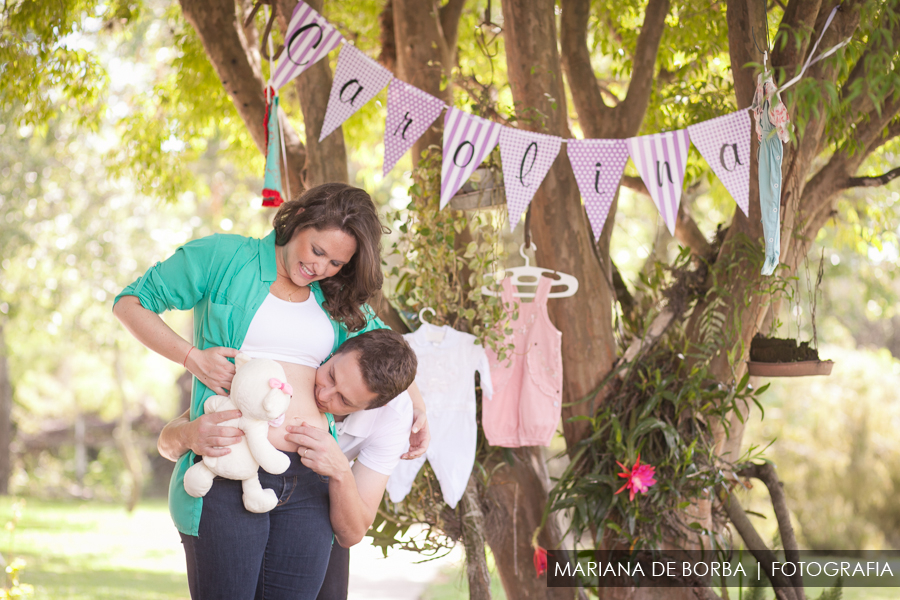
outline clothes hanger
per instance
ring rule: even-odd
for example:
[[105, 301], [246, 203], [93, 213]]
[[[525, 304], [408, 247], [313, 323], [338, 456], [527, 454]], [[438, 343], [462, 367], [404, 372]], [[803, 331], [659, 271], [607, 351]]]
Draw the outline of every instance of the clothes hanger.
[[[578, 281], [574, 276], [549, 269], [531, 265], [528, 257], [524, 252], [525, 244], [521, 244], [519, 253], [525, 260], [525, 265], [506, 269], [488, 276], [499, 279], [498, 275], [502, 274], [507, 278], [511, 278], [511, 282], [514, 287], [523, 286], [536, 286], [544, 274], [555, 274], [559, 279], [551, 278], [551, 290], [547, 298], [557, 298], [570, 297], [578, 291], [579, 285]], [[499, 296], [501, 292], [490, 289], [487, 285], [481, 287], [481, 294], [492, 296]], [[517, 290], [512, 295], [519, 298], [534, 298], [537, 292], [521, 292]], [[565, 285], [563, 289], [554, 292], [553, 289]], [[533, 242], [529, 248], [536, 251], [536, 246]]]
[[446, 331], [444, 327], [439, 327], [425, 320], [425, 313], [429, 312], [434, 316], [436, 316], [436, 312], [432, 307], [426, 306], [421, 309], [418, 314], [418, 319], [422, 326], [426, 341], [430, 342], [436, 345], [441, 343], [446, 335]]

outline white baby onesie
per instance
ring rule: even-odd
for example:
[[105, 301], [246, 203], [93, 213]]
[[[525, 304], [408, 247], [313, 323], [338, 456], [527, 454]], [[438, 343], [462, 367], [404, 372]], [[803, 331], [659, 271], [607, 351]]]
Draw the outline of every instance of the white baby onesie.
[[418, 361], [416, 380], [425, 402], [431, 436], [431, 442], [425, 455], [413, 460], [401, 461], [394, 470], [387, 484], [387, 489], [393, 502], [401, 502], [410, 491], [416, 476], [427, 458], [437, 476], [445, 502], [452, 508], [456, 507], [464, 492], [474, 464], [477, 438], [476, 409], [474, 374], [476, 370], [480, 373], [483, 396], [486, 400], [492, 396], [490, 368], [483, 346], [477, 345], [475, 336], [457, 331], [448, 326], [440, 327], [425, 323], [415, 332], [404, 336], [416, 354]]

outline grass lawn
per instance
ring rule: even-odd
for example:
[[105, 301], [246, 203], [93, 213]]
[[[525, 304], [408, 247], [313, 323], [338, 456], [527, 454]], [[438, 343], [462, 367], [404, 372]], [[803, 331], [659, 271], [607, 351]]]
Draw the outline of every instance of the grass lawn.
[[[145, 501], [132, 514], [128, 514], [123, 506], [81, 501], [52, 502], [27, 499], [14, 533], [0, 532], [0, 552], [7, 561], [11, 555], [25, 559], [26, 564], [20, 573], [20, 581], [34, 586], [34, 598], [38, 600], [185, 600], [189, 597], [180, 538], [169, 517], [165, 502], [161, 500]], [[0, 524], [5, 524], [12, 516], [13, 497], [0, 497]]]

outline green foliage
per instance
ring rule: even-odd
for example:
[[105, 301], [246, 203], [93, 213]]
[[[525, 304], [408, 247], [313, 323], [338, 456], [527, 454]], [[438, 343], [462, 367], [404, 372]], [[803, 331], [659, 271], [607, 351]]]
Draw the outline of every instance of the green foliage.
[[30, 597], [35, 592], [32, 585], [20, 581], [20, 573], [27, 564], [24, 559], [15, 555], [14, 550], [14, 538], [25, 504], [25, 500], [16, 500], [11, 507], [11, 517], [6, 523], [5, 528], [9, 535], [9, 545], [2, 560], [6, 567], [6, 577], [3, 587], [0, 591], [0, 600]]

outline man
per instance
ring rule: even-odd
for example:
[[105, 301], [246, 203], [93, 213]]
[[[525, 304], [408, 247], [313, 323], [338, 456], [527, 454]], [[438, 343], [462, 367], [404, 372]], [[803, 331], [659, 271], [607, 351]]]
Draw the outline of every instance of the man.
[[[398, 388], [395, 379], [415, 374], [415, 356], [398, 333], [383, 329], [364, 333], [349, 339], [315, 373], [315, 399], [318, 410], [334, 414], [339, 440], [338, 444], [327, 431], [306, 425], [288, 426], [285, 440], [297, 444], [302, 464], [319, 474], [329, 478], [330, 517], [336, 539], [319, 600], [341, 600], [346, 598], [349, 575], [349, 547], [360, 542], [373, 522], [390, 475], [401, 458], [412, 459], [422, 455], [427, 449], [430, 438], [423, 402], [415, 385], [411, 390], [417, 398], [413, 399], [405, 392], [381, 406]], [[179, 431], [189, 425], [197, 429], [193, 439], [203, 440], [193, 450], [199, 455], [220, 456], [230, 451], [226, 447], [240, 441], [242, 433], [239, 429], [219, 426], [221, 422], [239, 417], [239, 411], [226, 411], [202, 416], [190, 423], [186, 413], [169, 423], [160, 435], [158, 446], [161, 455], [175, 461], [187, 448]], [[398, 342], [406, 351], [397, 356]]]

